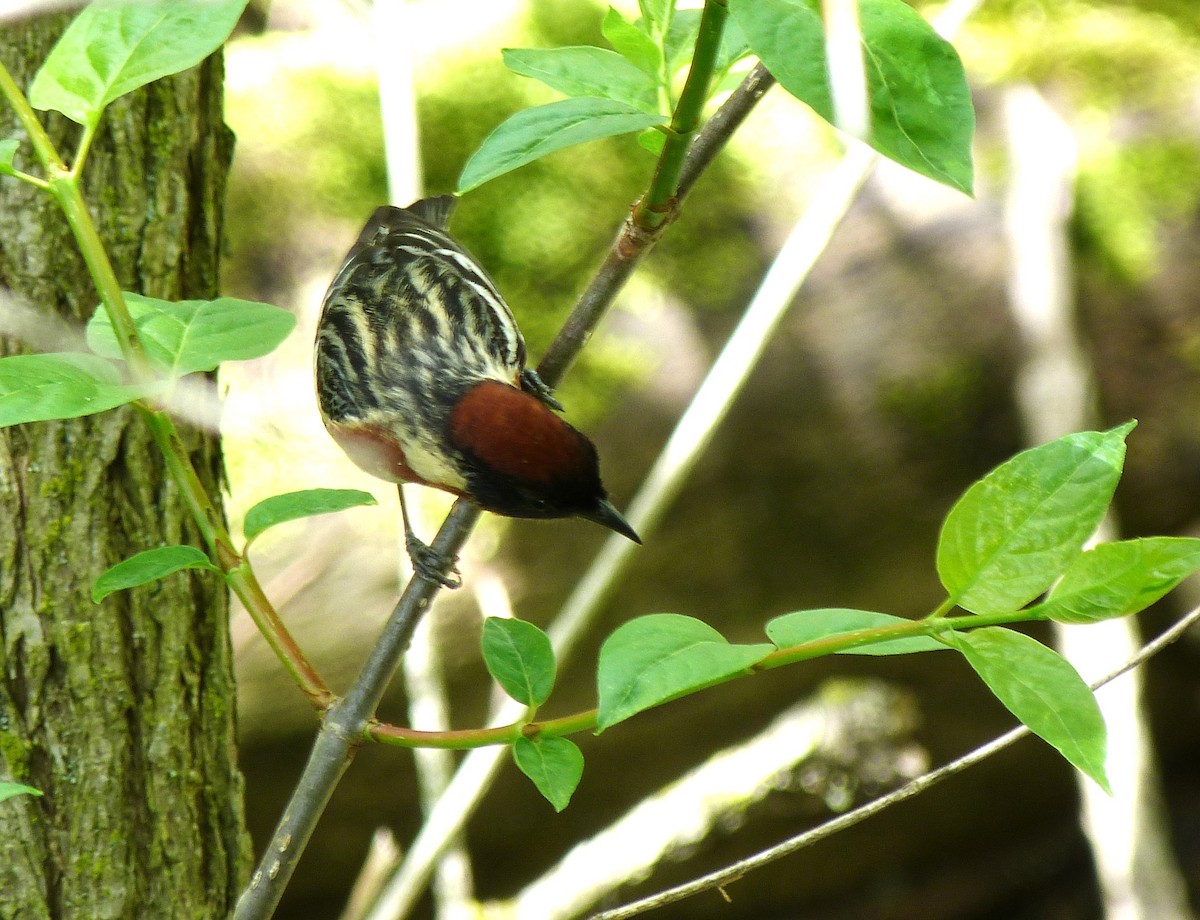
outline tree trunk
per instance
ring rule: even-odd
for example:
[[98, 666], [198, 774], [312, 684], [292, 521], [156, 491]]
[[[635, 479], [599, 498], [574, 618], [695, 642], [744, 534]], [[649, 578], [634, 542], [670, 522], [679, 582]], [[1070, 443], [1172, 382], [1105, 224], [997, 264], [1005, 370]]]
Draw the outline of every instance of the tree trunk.
[[[242, 780], [235, 761], [235, 712], [225, 586], [210, 573], [184, 573], [92, 604], [90, 586], [103, 569], [141, 550], [171, 543], [199, 543], [182, 499], [137, 414], [128, 407], [79, 420], [21, 425], [0, 432], [0, 777], [36, 786], [45, 797], [19, 796], [0, 805], [0, 918], [213, 918], [227, 915], [247, 874], [249, 849], [242, 816]], [[218, 54], [197, 68], [119, 100], [105, 114], [85, 172], [86, 195], [123, 288], [165, 298], [208, 298], [216, 295], [222, 200], [233, 140], [222, 120], [222, 62]], [[78, 327], [95, 309], [99, 300], [62, 215], [46, 196], [24, 183], [0, 178], [0, 283], [25, 305]], [[67, 21], [57, 16], [0, 30], [0, 58], [25, 88]], [[217, 434], [184, 428], [181, 435], [203, 480], [216, 496], [222, 463]], [[0, 111], [0, 137], [22, 137], [17, 165], [37, 174], [28, 143], [7, 108]], [[79, 128], [54, 114], [49, 120], [52, 137], [66, 158], [74, 150]], [[28, 341], [0, 337], [0, 354], [29, 350]]]

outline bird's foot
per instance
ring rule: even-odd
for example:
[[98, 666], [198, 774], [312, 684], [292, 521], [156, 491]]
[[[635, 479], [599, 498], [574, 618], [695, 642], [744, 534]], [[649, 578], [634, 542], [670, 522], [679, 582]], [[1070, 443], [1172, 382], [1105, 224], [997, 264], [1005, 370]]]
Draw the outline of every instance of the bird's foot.
[[536, 371], [526, 367], [520, 374], [522, 388], [551, 408], [560, 412], [564, 411], [563, 405], [555, 398], [551, 389], [540, 377]]
[[448, 556], [435, 550], [411, 534], [406, 537], [406, 546], [415, 574], [428, 581], [440, 584], [449, 589], [456, 589], [462, 586], [462, 577], [456, 565], [457, 557]]

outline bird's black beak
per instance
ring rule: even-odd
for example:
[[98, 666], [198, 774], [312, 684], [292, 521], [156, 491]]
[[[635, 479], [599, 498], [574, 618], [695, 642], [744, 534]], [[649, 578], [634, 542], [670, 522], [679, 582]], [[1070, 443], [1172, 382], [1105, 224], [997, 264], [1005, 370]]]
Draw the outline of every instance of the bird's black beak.
[[593, 509], [579, 516], [608, 528], [640, 545], [643, 542], [631, 526], [612, 504], [607, 499], [599, 499]]

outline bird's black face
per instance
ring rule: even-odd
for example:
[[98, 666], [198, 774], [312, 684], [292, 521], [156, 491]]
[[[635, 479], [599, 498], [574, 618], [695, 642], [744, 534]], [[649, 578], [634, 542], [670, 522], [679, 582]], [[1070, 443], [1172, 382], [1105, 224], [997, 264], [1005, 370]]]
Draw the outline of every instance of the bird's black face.
[[555, 481], [534, 486], [478, 470], [470, 476], [470, 492], [476, 503], [487, 510], [513, 517], [532, 518], [557, 518], [575, 516], [597, 523], [618, 533], [639, 544], [641, 540], [631, 526], [609, 501], [600, 480], [598, 468], [589, 471], [584, 477], [577, 476], [569, 481]]
[[602, 500], [606, 498], [598, 473], [536, 483], [524, 482], [478, 467], [468, 473], [468, 492], [480, 507], [506, 516], [528, 518], [556, 518], [587, 514]]

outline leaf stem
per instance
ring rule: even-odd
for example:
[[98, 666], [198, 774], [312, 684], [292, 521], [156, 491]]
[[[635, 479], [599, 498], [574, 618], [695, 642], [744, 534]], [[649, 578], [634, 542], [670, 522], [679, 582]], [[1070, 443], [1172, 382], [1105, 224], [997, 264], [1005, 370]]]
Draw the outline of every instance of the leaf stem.
[[[923, 636], [936, 636], [944, 632], [1042, 620], [1046, 618], [1035, 608], [985, 615], [967, 615], [921, 619], [887, 626], [864, 629], [810, 641], [774, 651], [749, 669], [701, 689], [707, 689], [764, 671], [885, 641]], [[510, 744], [518, 737], [561, 737], [595, 729], [598, 723], [598, 709], [590, 709], [559, 718], [537, 722], [518, 722], [499, 727], [438, 732], [416, 730], [373, 722], [365, 729], [366, 738], [380, 743], [406, 748], [429, 747], [448, 749], [465, 749]]]
[[666, 135], [666, 140], [648, 191], [634, 208], [634, 222], [644, 230], [656, 230], [668, 223], [675, 206], [675, 197], [684, 162], [692, 141], [700, 126], [702, 110], [708, 99], [708, 92], [728, 14], [727, 0], [706, 0], [690, 69]]

